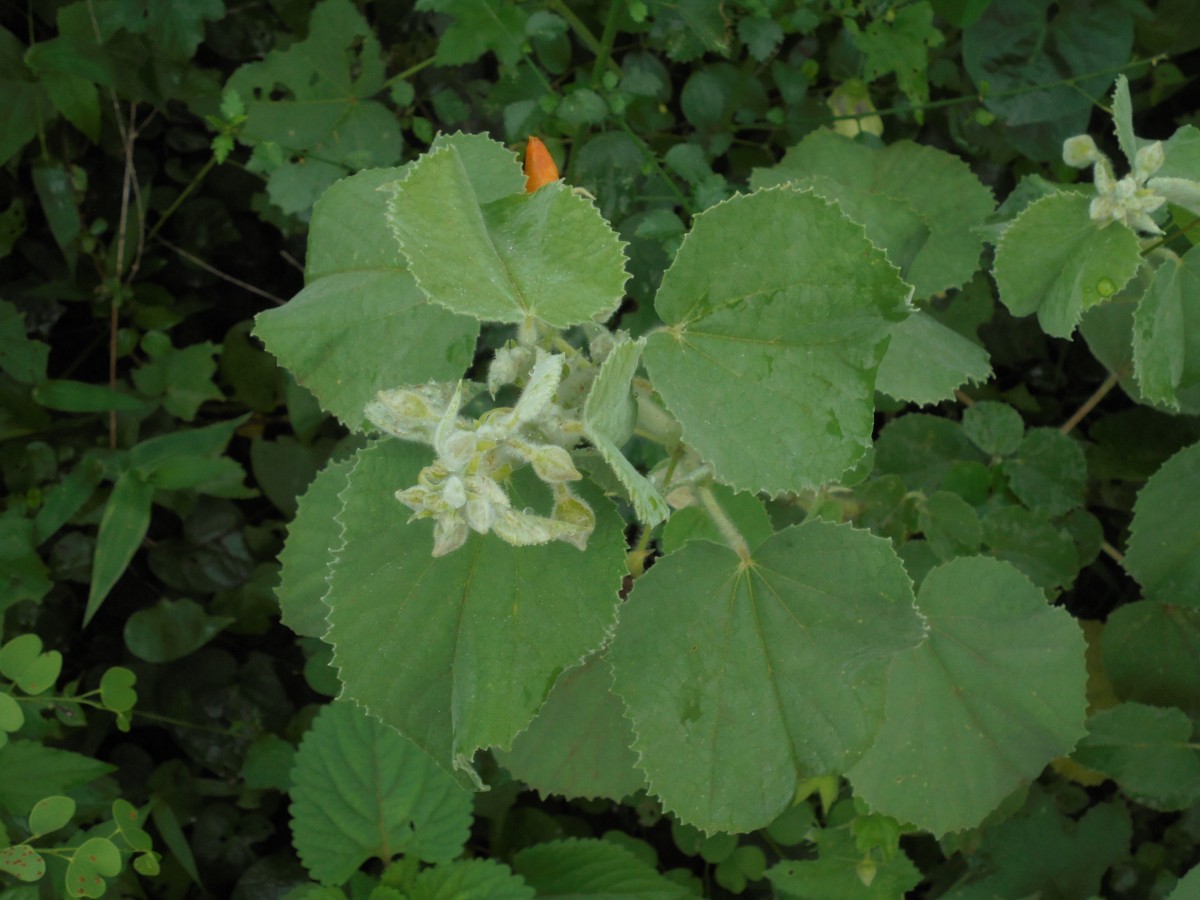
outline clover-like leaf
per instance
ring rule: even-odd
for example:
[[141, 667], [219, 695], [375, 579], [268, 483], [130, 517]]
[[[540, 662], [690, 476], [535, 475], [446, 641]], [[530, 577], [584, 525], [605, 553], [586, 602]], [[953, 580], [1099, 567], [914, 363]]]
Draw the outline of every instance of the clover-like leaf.
[[100, 696], [101, 702], [106, 709], [118, 713], [125, 713], [132, 710], [137, 700], [137, 694], [133, 687], [137, 680], [135, 673], [125, 667], [115, 666], [105, 671], [100, 683]]
[[983, 557], [958, 558], [930, 571], [923, 582], [916, 602], [929, 623], [929, 637], [918, 647], [897, 656], [888, 672], [886, 718], [872, 746], [848, 775], [857, 792], [874, 810], [939, 834], [975, 826], [1021, 784], [1031, 781], [1052, 759], [1069, 751], [1084, 733], [1086, 671], [1082, 633], [1066, 611], [1048, 605], [1042, 592], [1010, 565]]
[[40, 799], [30, 813], [28, 822], [31, 834], [35, 836], [45, 835], [61, 828], [68, 824], [74, 815], [76, 808], [75, 801], [69, 797], [57, 795]]
[[106, 838], [89, 838], [76, 849], [68, 865], [65, 880], [66, 889], [69, 896], [98, 898], [103, 896], [107, 889], [106, 878], [112, 878], [120, 873], [122, 866], [120, 854], [116, 846]]
[[20, 881], [31, 882], [40, 880], [45, 874], [46, 869], [43, 857], [32, 847], [26, 844], [17, 845], [0, 848], [0, 871], [12, 876]]

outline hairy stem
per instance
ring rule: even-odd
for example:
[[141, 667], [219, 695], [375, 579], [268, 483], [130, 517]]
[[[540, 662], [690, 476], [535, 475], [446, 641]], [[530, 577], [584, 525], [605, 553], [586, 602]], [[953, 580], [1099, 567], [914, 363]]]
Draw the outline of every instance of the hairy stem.
[[718, 502], [710, 487], [706, 486], [698, 489], [697, 493], [703, 506], [724, 539], [743, 561], [749, 561], [751, 554], [748, 546], [743, 536]]
[[1111, 372], [1108, 376], [1093, 393], [1060, 428], [1061, 433], [1067, 434], [1084, 419], [1119, 382], [1120, 373]]

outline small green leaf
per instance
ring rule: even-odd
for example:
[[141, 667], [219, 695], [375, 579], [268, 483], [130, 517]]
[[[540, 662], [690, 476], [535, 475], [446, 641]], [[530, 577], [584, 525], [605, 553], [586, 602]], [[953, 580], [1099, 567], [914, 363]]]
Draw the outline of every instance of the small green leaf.
[[54, 832], [68, 824], [75, 813], [76, 807], [75, 801], [69, 797], [58, 795], [44, 798], [35, 805], [29, 816], [29, 827], [32, 835], [36, 837]]
[[121, 857], [115, 845], [109, 840], [102, 838], [90, 838], [76, 850], [68, 865], [65, 881], [67, 891], [70, 896], [98, 898], [103, 896], [107, 887], [104, 879], [114, 877], [121, 872]]
[[0, 848], [0, 871], [12, 876], [20, 881], [27, 882], [37, 881], [43, 877], [46, 871], [45, 862], [39, 853], [27, 844], [22, 844]]
[[420, 288], [430, 300], [454, 312], [487, 320], [518, 323], [534, 318], [559, 328], [610, 315], [620, 303], [627, 275], [621, 241], [591, 203], [562, 184], [550, 184], [531, 194], [517, 193], [486, 204], [479, 198], [459, 150], [452, 145], [425, 154], [394, 187], [387, 218]]
[[130, 849], [141, 852], [147, 852], [151, 850], [151, 840], [149, 834], [140, 827], [141, 816], [137, 809], [130, 803], [122, 799], [114, 800], [111, 811], [113, 823]]
[[0, 747], [7, 741], [7, 733], [17, 731], [24, 725], [25, 717], [21, 706], [11, 694], [6, 691], [0, 691]]
[[1120, 291], [1135, 275], [1142, 261], [1139, 238], [1131, 229], [1117, 222], [1102, 228], [1089, 218], [1089, 197], [1072, 193], [1057, 193], [1034, 202], [1019, 215], [1004, 232], [996, 251], [994, 274], [1001, 300], [1016, 317], [1037, 313], [1040, 326], [1050, 335], [1068, 339], [1078, 324], [1082, 313]]
[[101, 702], [107, 710], [118, 713], [126, 713], [133, 709], [137, 699], [137, 694], [133, 687], [137, 680], [136, 675], [130, 670], [117, 665], [106, 670], [100, 681], [100, 694]]
[[635, 406], [630, 387], [639, 362], [644, 340], [619, 342], [602, 364], [584, 406], [584, 426], [586, 435], [612, 469], [630, 496], [639, 520], [648, 527], [654, 527], [670, 515], [670, 510], [656, 488], [637, 471], [621, 452], [620, 447], [629, 439], [636, 416]]
[[1200, 799], [1200, 752], [1191, 741], [1193, 723], [1183, 711], [1175, 708], [1163, 708], [1134, 703], [1126, 703], [1096, 713], [1088, 720], [1088, 732], [1071, 757], [1082, 765], [1105, 774], [1117, 781], [1125, 794], [1137, 802], [1161, 810], [1183, 810]]
[[1163, 260], [1154, 271], [1152, 281], [1134, 310], [1132, 339], [1134, 372], [1143, 400], [1177, 410], [1183, 405], [1189, 412], [1194, 410], [1194, 388], [1200, 368], [1200, 247], [1194, 247], [1181, 258], [1170, 257]]
[[958, 495], [947, 491], [939, 491], [929, 497], [921, 510], [919, 522], [922, 532], [939, 559], [947, 561], [956, 557], [975, 555], [979, 550], [982, 539], [982, 528], [976, 510]]
[[1069, 751], [1084, 733], [1085, 678], [1083, 634], [1067, 612], [1048, 605], [1042, 593], [1012, 566], [980, 556], [953, 560], [931, 571], [922, 584], [916, 602], [929, 623], [929, 635], [922, 645], [896, 657], [887, 676], [886, 718], [873, 745], [848, 774], [857, 794], [875, 810], [940, 835], [979, 824], [1007, 795], [1034, 778], [1054, 758]]
[[124, 638], [126, 645], [135, 656], [148, 662], [161, 663], [183, 658], [204, 645], [235, 620], [231, 617], [209, 615], [199, 604], [189, 599], [174, 600], [164, 599], [152, 607], [135, 612], [125, 623]]
[[[22, 384], [36, 384], [45, 380], [49, 353], [49, 347], [42, 342], [27, 337], [24, 316], [8, 301], [0, 300], [0, 369]], [[11, 205], [4, 217], [9, 217], [13, 208]]]
[[83, 622], [86, 626], [123, 573], [140, 546], [149, 526], [154, 487], [142, 479], [136, 471], [122, 472], [115, 483], [101, 518], [94, 557], [90, 589]]
[[1200, 444], [1194, 444], [1171, 457], [1147, 482], [1138, 495], [1124, 564], [1126, 569], [1141, 584], [1148, 599], [1200, 608], [1200, 458]]
[[1108, 616], [1101, 638], [1104, 666], [1117, 696], [1123, 700], [1162, 706], [1178, 706], [1193, 717], [1200, 717], [1200, 609], [1172, 603], [1144, 601], [1123, 605]]
[[113, 410], [118, 411], [139, 412], [147, 409], [145, 401], [102, 385], [68, 380], [46, 380], [35, 386], [32, 395], [35, 401], [46, 408], [59, 411], [87, 413]]
[[[714, 483], [711, 488], [722, 510], [731, 520], [751, 550], [771, 536], [773, 530], [770, 518], [762, 502], [752, 494], [744, 492], [738, 493], [723, 485]], [[698, 505], [693, 505], [674, 512], [664, 528], [662, 536], [662, 553], [666, 555], [674, 552], [690, 540], [705, 540], [724, 545], [726, 541], [721, 535], [708, 512]]]
[[1087, 463], [1080, 443], [1055, 428], [1035, 428], [1027, 433], [1013, 456], [1004, 463], [1004, 471], [1008, 477], [1010, 490], [1029, 508], [1053, 516], [1061, 515], [1083, 504], [1087, 480]]
[[1006, 404], [992, 401], [981, 401], [973, 404], [964, 411], [962, 419], [963, 432], [981, 451], [992, 456], [1007, 456], [1016, 452], [1021, 443], [1025, 431], [1024, 422], [1019, 412]]
[[922, 404], [929, 404], [953, 398], [955, 390], [970, 382], [983, 383], [990, 377], [992, 370], [987, 351], [923, 311], [919, 311], [893, 328], [890, 343], [877, 373], [877, 389], [898, 400]]
[[424, 753], [394, 730], [350, 702], [336, 702], [323, 708], [298, 748], [292, 773], [291, 803], [292, 829], [297, 853], [314, 880], [329, 885], [343, 884], [370, 857], [409, 854], [428, 862], [447, 862], [457, 856], [468, 836], [472, 799]]
[[26, 634], [13, 639], [0, 648], [0, 673], [14, 682], [26, 695], [35, 696], [53, 687], [57, 681], [62, 668], [62, 654], [55, 650], [43, 652], [41, 640], [34, 634]]

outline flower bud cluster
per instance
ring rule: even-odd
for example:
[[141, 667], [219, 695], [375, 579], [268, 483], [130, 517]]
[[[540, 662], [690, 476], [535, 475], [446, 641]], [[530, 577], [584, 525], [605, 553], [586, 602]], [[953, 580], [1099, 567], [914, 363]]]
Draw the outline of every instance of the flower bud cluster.
[[[563, 404], [563, 394], [571, 394], [579, 373], [569, 371], [566, 357], [524, 343], [498, 351], [487, 382], [493, 392], [507, 383], [523, 384], [521, 395], [513, 408], [494, 408], [473, 421], [459, 414], [464, 402], [464, 384], [435, 383], [383, 391], [364, 409], [368, 421], [396, 437], [433, 445], [437, 458], [419, 473], [416, 485], [396, 492], [397, 499], [413, 511], [410, 520], [434, 518], [434, 557], [446, 555], [462, 546], [471, 532], [490, 533], [513, 545], [524, 546], [563, 540], [583, 550], [595, 525], [595, 513], [568, 485], [582, 477], [567, 450], [582, 438], [583, 428], [577, 410]], [[515, 471], [528, 465], [551, 490], [554, 505], [549, 517], [514, 507], [504, 485]]]
[[1137, 231], [1158, 235], [1163, 233], [1151, 215], [1169, 201], [1193, 210], [1200, 204], [1200, 182], [1172, 177], [1154, 177], [1165, 162], [1165, 149], [1159, 141], [1144, 145], [1136, 152], [1131, 172], [1117, 180], [1112, 164], [1088, 135], [1078, 135], [1064, 141], [1063, 160], [1074, 168], [1092, 167], [1097, 196], [1090, 203], [1089, 216], [1103, 227], [1116, 220]]

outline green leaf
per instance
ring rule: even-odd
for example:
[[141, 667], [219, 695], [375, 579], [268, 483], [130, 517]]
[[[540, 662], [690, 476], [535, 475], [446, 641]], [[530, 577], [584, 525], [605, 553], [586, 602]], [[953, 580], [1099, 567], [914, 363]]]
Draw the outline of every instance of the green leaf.
[[1108, 616], [1101, 638], [1104, 666], [1116, 695], [1122, 700], [1162, 706], [1178, 706], [1193, 717], [1200, 717], [1200, 610], [1175, 604], [1145, 601], [1123, 605]]
[[0, 848], [0, 871], [5, 873], [23, 882], [31, 882], [40, 880], [45, 874], [46, 869], [44, 860], [40, 854], [30, 846], [26, 844]]
[[984, 349], [921, 310], [893, 328], [891, 339], [877, 373], [877, 389], [895, 399], [925, 405], [953, 398], [956, 390], [969, 382], [981, 383], [987, 381], [992, 372], [988, 352]]
[[444, 66], [457, 66], [475, 61], [489, 51], [494, 52], [501, 63], [507, 66], [515, 65], [521, 58], [525, 41], [526, 11], [502, 0], [419, 0], [416, 9], [444, 13], [453, 17], [453, 23], [441, 33], [436, 54], [437, 63]]
[[412, 855], [427, 862], [446, 862], [458, 855], [468, 836], [471, 814], [471, 797], [409, 741], [350, 702], [336, 702], [323, 708], [299, 746], [292, 774], [291, 802], [292, 829], [296, 851], [313, 879], [327, 885], [341, 885], [367, 860], [378, 855], [388, 861], [396, 854]]
[[1048, 794], [1035, 786], [1023, 811], [987, 829], [980, 845], [973, 853], [973, 876], [945, 896], [954, 900], [993, 900], [998, 897], [1048, 896], [1086, 898], [1100, 896], [1102, 879], [1111, 866], [1128, 858], [1132, 829], [1129, 812], [1123, 804], [1105, 803], [1094, 805], [1076, 820], [1062, 813]]
[[1134, 311], [1132, 345], [1135, 378], [1144, 400], [1176, 410], [1180, 409], [1180, 391], [1190, 389], [1192, 393], [1200, 382], [1200, 247], [1194, 247], [1181, 258], [1172, 256], [1162, 261], [1154, 271], [1153, 280]]
[[139, 412], [146, 410], [146, 402], [103, 385], [69, 380], [45, 380], [34, 387], [32, 394], [34, 401], [47, 408], [65, 412], [99, 412], [109, 410]]
[[[592, 490], [581, 491], [598, 519], [585, 554], [563, 542], [516, 548], [491, 535], [473, 534], [459, 551], [434, 559], [429, 524], [408, 524], [409, 511], [393, 497], [396, 490], [412, 485], [428, 457], [424, 449], [388, 439], [360, 452], [342, 497], [343, 546], [333, 567], [326, 602], [330, 608], [328, 635], [347, 695], [413, 740], [447, 768], [468, 771], [475, 750], [491, 746], [507, 748], [541, 705], [558, 675], [598, 648], [611, 626], [625, 565], [624, 525], [610, 504]], [[526, 482], [518, 478], [516, 505], [535, 499]]]
[[[400, 146], [399, 124], [383, 106], [370, 98], [382, 88], [385, 76], [381, 47], [373, 30], [350, 0], [324, 0], [313, 7], [307, 38], [271, 52], [261, 61], [243, 65], [230, 77], [225, 89], [236, 91], [244, 102], [247, 118], [238, 137], [248, 143], [272, 142], [291, 151], [323, 148], [317, 158], [339, 163], [353, 163], [353, 168], [393, 165], [398, 161]], [[363, 124], [373, 126], [370, 134], [361, 134]], [[339, 148], [337, 136], [342, 134], [344, 142]]]
[[1070, 533], [1055, 524], [1044, 514], [1013, 505], [997, 507], [982, 518], [983, 541], [990, 555], [1013, 564], [1038, 586], [1049, 590], [1070, 585], [1079, 571], [1079, 557]]
[[121, 473], [114, 485], [101, 518], [93, 562], [89, 594], [82, 624], [86, 626], [123, 573], [141, 544], [149, 526], [154, 487], [143, 480], [136, 471], [131, 470]]
[[407, 900], [460, 900], [460, 898], [485, 897], [489, 900], [533, 900], [536, 892], [506, 866], [498, 861], [489, 859], [465, 859], [423, 870], [417, 877], [413, 889], [407, 894]]
[[100, 681], [100, 697], [102, 705], [108, 710], [118, 713], [128, 713], [136, 703], [137, 695], [133, 687], [137, 680], [135, 673], [127, 668], [114, 666], [106, 670]]
[[940, 835], [979, 824], [1007, 795], [1034, 778], [1054, 757], [1067, 753], [1084, 733], [1085, 692], [1084, 641], [1079, 628], [1064, 610], [1049, 606], [1041, 592], [1010, 565], [982, 557], [954, 559], [928, 573], [916, 600], [931, 629], [924, 644], [895, 658], [888, 675], [886, 718], [873, 745], [848, 775], [857, 793], [875, 810]]
[[38, 554], [34, 523], [15, 511], [6, 515], [0, 514], [0, 561], [3, 565], [4, 576], [0, 578], [0, 612], [23, 600], [39, 601], [53, 586], [47, 567]]
[[9, 691], [0, 691], [0, 748], [6, 743], [8, 733], [18, 731], [25, 723], [25, 717], [21, 706]]
[[178, 816], [167, 800], [158, 794], [151, 794], [150, 817], [163, 841], [179, 865], [196, 885], [202, 886], [193, 853], [181, 826]]
[[855, 837], [846, 829], [827, 828], [813, 831], [812, 839], [817, 847], [817, 858], [805, 860], [783, 860], [766, 871], [766, 877], [784, 897], [802, 897], [808, 900], [887, 900], [906, 896], [922, 879], [922, 874], [903, 852], [898, 852], [889, 859], [875, 852], [865, 853], [857, 847]]
[[983, 452], [992, 456], [1009, 456], [1018, 450], [1024, 436], [1024, 422], [1019, 412], [1007, 404], [991, 401], [981, 401], [973, 404], [963, 412], [962, 423], [963, 433]]
[[1087, 478], [1087, 464], [1082, 447], [1078, 442], [1054, 428], [1036, 428], [1027, 432], [1014, 455], [1003, 464], [1012, 492], [1029, 508], [1053, 516], [1061, 515], [1083, 504]]
[[81, 754], [46, 746], [34, 741], [16, 740], [0, 748], [0, 771], [20, 773], [20, 778], [0, 778], [0, 806], [15, 816], [25, 817], [35, 804], [44, 797], [61, 794], [115, 771], [116, 767]]
[[288, 536], [279, 558], [281, 567], [280, 582], [275, 592], [280, 604], [282, 622], [300, 636], [322, 637], [329, 626], [327, 622], [328, 609], [323, 602], [328, 586], [329, 565], [341, 543], [340, 531], [330, 525], [342, 505], [339, 496], [346, 483], [354, 462], [349, 459], [329, 463], [317, 476], [299, 501], [296, 515], [288, 527]]
[[1137, 802], [1157, 810], [1183, 810], [1200, 799], [1200, 751], [1191, 741], [1193, 724], [1184, 712], [1175, 708], [1162, 708], [1133, 703], [1126, 703], [1096, 713], [1088, 720], [1088, 732], [1071, 757], [1078, 763], [1113, 778], [1125, 794]]
[[27, 695], [35, 696], [53, 687], [56, 683], [62, 668], [62, 654], [56, 650], [43, 652], [42, 640], [36, 634], [25, 634], [14, 638], [0, 647], [0, 674], [12, 681]]
[[982, 539], [982, 528], [976, 510], [958, 495], [947, 491], [939, 491], [928, 497], [920, 513], [920, 528], [938, 558], [945, 561], [961, 556], [969, 556], [978, 553]]
[[847, 527], [814, 522], [782, 530], [758, 546], [746, 561], [727, 548], [694, 541], [656, 563], [636, 584], [624, 606], [609, 654], [617, 694], [625, 700], [637, 737], [634, 747], [653, 791], [678, 818], [709, 831], [743, 832], [766, 826], [792, 802], [799, 777], [843, 771], [868, 746], [882, 716], [882, 674], [890, 656], [919, 642], [924, 629], [912, 605], [911, 583], [887, 541]]
[[96, 459], [86, 456], [63, 478], [46, 492], [35, 520], [35, 533], [37, 542], [41, 543], [51, 537], [77, 513], [90, 498], [103, 478], [104, 468]]
[[[961, 159], [935, 148], [901, 140], [877, 150], [822, 128], [791, 148], [775, 168], [754, 170], [750, 186], [759, 188], [807, 178], [823, 178], [842, 186], [835, 199], [876, 195], [902, 202], [919, 216], [929, 234], [910, 261], [903, 253], [892, 257], [895, 248], [885, 240], [890, 257], [897, 266], [906, 263], [905, 279], [915, 286], [915, 296], [920, 299], [964, 284], [977, 269], [983, 241], [976, 229], [994, 209], [993, 197]], [[875, 224], [860, 218], [847, 206], [846, 213], [867, 227], [869, 236], [878, 243], [880, 239], [870, 233]], [[875, 212], [873, 206], [864, 206], [863, 214]]]
[[409, 273], [384, 219], [385, 196], [376, 188], [394, 180], [404, 169], [382, 169], [363, 172], [336, 183], [314, 206], [306, 271], [306, 287], [285, 306], [258, 315], [254, 332], [299, 382], [314, 393], [323, 407], [352, 429], [363, 423], [362, 409], [380, 390], [432, 380], [450, 381], [460, 378], [473, 358], [479, 323], [427, 303]]
[[1194, 444], [1171, 457], [1147, 482], [1137, 496], [1124, 567], [1141, 585], [1147, 599], [1200, 608], [1200, 444]]
[[54, 106], [64, 118], [77, 128], [93, 143], [98, 143], [100, 134], [100, 104], [99, 91], [94, 83], [84, 78], [60, 72], [46, 72], [40, 80]]
[[82, 229], [82, 223], [70, 172], [62, 163], [43, 163], [32, 166], [31, 175], [41, 205], [52, 234], [72, 272], [79, 253], [79, 240]]
[[195, 419], [200, 406], [206, 401], [223, 399], [223, 394], [212, 381], [217, 368], [214, 356], [220, 350], [217, 346], [207, 341], [180, 348], [174, 348], [166, 335], [159, 332], [151, 332], [143, 337], [142, 347], [151, 359], [131, 372], [133, 383], [140, 392], [150, 397], [160, 397], [164, 409], [175, 416], [189, 422]]
[[33, 808], [28, 819], [31, 836], [39, 836], [48, 834], [66, 826], [75, 814], [76, 802], [69, 797], [57, 795], [41, 799]]
[[878, 15], [862, 30], [850, 26], [854, 20], [846, 20], [853, 43], [864, 56], [862, 73], [865, 81], [872, 82], [892, 73], [896, 74], [898, 86], [913, 105], [918, 108], [929, 101], [929, 87], [927, 78], [928, 48], [940, 46], [944, 39], [942, 34], [933, 24], [933, 9], [929, 2], [921, 1], [895, 9], [888, 7], [886, 15]]
[[902, 416], [889, 422], [881, 432], [875, 446], [875, 467], [879, 472], [899, 475], [910, 490], [917, 490], [930, 494], [939, 489], [943, 481], [963, 462], [982, 462], [986, 459], [967, 438], [960, 423], [928, 414], [916, 413]]
[[981, 17], [963, 32], [962, 57], [965, 68], [983, 96], [985, 105], [1005, 123], [1005, 137], [1019, 152], [1038, 161], [1058, 161], [1064, 139], [1085, 131], [1094, 105], [1102, 105], [1113, 74], [1128, 62], [1133, 44], [1133, 23], [1128, 8], [1118, 0], [1054, 3], [1049, 0], [1009, 0], [991, 3]]
[[387, 218], [418, 283], [430, 300], [453, 311], [482, 319], [519, 323], [533, 317], [559, 328], [610, 315], [620, 303], [627, 275], [621, 241], [591, 203], [563, 184], [550, 184], [531, 194], [517, 193], [488, 203], [478, 196], [458, 147], [449, 145], [424, 155], [394, 187]]
[[49, 353], [49, 347], [41, 341], [31, 339], [27, 336], [24, 317], [11, 303], [0, 299], [0, 369], [22, 384], [35, 384], [45, 380]]
[[1139, 141], [1135, 135], [1133, 124], [1133, 111], [1128, 79], [1123, 73], [1117, 76], [1113, 91], [1112, 108], [1114, 131], [1119, 146], [1130, 169], [1134, 165], [1138, 149], [1144, 142]]
[[1200, 865], [1195, 865], [1187, 873], [1176, 885], [1174, 889], [1168, 896], [1168, 900], [1193, 900], [1200, 891]]
[[559, 677], [541, 709], [526, 730], [517, 735], [510, 751], [493, 751], [497, 761], [522, 781], [543, 795], [557, 794], [570, 798], [605, 798], [619, 800], [645, 787], [645, 778], [636, 767], [637, 757], [631, 749], [634, 735], [621, 701], [611, 690], [612, 677], [607, 664], [599, 655], [593, 655], [580, 666], [566, 671]]
[[197, 602], [185, 598], [178, 600], [163, 599], [153, 606], [136, 612], [126, 621], [124, 629], [125, 644], [134, 655], [146, 661], [156, 663], [170, 662], [187, 656], [207, 643], [236, 619], [223, 616], [209, 616]]
[[65, 879], [72, 896], [101, 897], [105, 894], [107, 887], [105, 879], [114, 877], [120, 873], [122, 866], [120, 853], [112, 842], [104, 838], [90, 838], [82, 843], [75, 851], [68, 865]]
[[584, 427], [586, 436], [612, 469], [632, 500], [639, 521], [648, 527], [656, 526], [670, 515], [670, 509], [655, 487], [640, 474], [621, 452], [620, 448], [631, 436], [636, 411], [631, 389], [632, 380], [638, 366], [644, 341], [625, 341], [617, 344], [602, 364], [584, 406]]
[[542, 842], [522, 850], [513, 857], [513, 870], [535, 889], [539, 898], [621, 898], [628, 900], [682, 900], [693, 896], [686, 888], [665, 878], [654, 868], [638, 858], [632, 851], [605, 840], [588, 840], [571, 839]]
[[1084, 311], [1115, 295], [1132, 279], [1141, 264], [1140, 243], [1133, 230], [1117, 222], [1101, 228], [1088, 217], [1089, 197], [1072, 193], [1058, 193], [1033, 202], [1005, 230], [996, 251], [994, 274], [1001, 300], [1016, 317], [1036, 312], [1042, 329], [1055, 337], [1069, 338]]
[[859, 459], [871, 441], [875, 371], [883, 354], [890, 325], [906, 318], [908, 290], [884, 257], [839, 210], [810, 194], [782, 188], [736, 197], [699, 214], [660, 287], [655, 306], [668, 327], [649, 335], [644, 359], [656, 388], [684, 427], [684, 439], [715, 467], [719, 479], [741, 490], [781, 492], [834, 480]]

